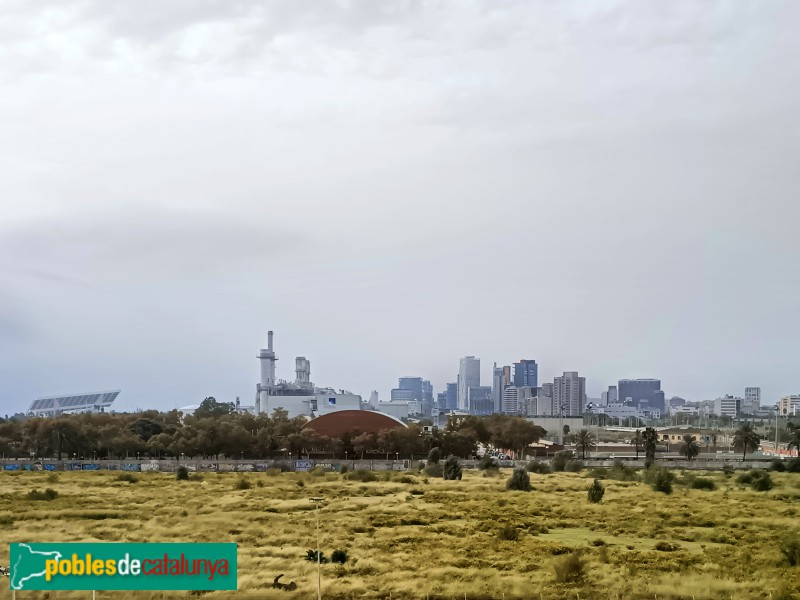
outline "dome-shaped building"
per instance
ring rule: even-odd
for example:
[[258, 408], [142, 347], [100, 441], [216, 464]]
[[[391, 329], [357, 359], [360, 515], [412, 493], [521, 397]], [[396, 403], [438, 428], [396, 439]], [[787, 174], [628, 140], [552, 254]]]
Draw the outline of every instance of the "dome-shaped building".
[[380, 412], [368, 410], [341, 410], [322, 415], [304, 424], [303, 429], [310, 429], [321, 435], [334, 438], [340, 437], [346, 433], [374, 433], [387, 430], [406, 428], [406, 424], [394, 417]]

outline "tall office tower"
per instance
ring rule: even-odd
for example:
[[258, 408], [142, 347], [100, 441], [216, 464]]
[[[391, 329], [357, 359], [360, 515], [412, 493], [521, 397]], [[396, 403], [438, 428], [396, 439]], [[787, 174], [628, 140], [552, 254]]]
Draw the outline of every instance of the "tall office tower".
[[617, 403], [617, 386], [609, 386], [607, 391], [601, 392], [601, 405], [607, 406], [613, 404]]
[[497, 368], [497, 363], [494, 363], [493, 370], [492, 391], [492, 395], [494, 402], [494, 412], [498, 414], [504, 412], [503, 407], [503, 393], [508, 384], [505, 383], [506, 373], [506, 367]]
[[491, 415], [494, 410], [494, 404], [492, 396], [492, 388], [489, 386], [470, 386], [467, 390], [468, 409], [471, 415]]
[[469, 411], [468, 392], [468, 388], [480, 386], [480, 360], [471, 355], [460, 359], [458, 382], [458, 410]]
[[423, 379], [420, 377], [400, 377], [399, 380], [398, 389], [411, 391], [414, 400], [423, 401], [424, 397], [423, 390]]
[[553, 400], [553, 395], [554, 383], [545, 383], [537, 389], [537, 411], [539, 415], [556, 415], [557, 411], [554, 409]]
[[661, 390], [661, 381], [657, 379], [625, 379], [619, 381], [617, 390], [618, 394], [618, 402], [645, 410], [652, 410], [657, 409], [664, 413], [665, 409], [664, 393]]
[[427, 416], [431, 415], [434, 404], [434, 400], [433, 387], [430, 381], [426, 380], [422, 380], [422, 413]]
[[578, 372], [564, 372], [562, 376], [554, 378], [553, 389], [553, 410], [556, 415], [561, 411], [564, 416], [582, 416], [586, 401], [585, 384], [585, 378], [578, 375]]
[[744, 401], [741, 407], [741, 412], [748, 414], [754, 414], [760, 409], [761, 389], [760, 387], [746, 387]]
[[445, 406], [446, 410], [458, 410], [458, 383], [448, 383], [446, 386], [446, 398], [447, 398]]
[[503, 372], [503, 384], [506, 386], [512, 385], [513, 383], [512, 369], [510, 365], [502, 366]]
[[513, 364], [513, 384], [517, 387], [538, 387], [538, 367], [535, 360], [527, 360], [523, 359], [518, 362]]
[[446, 410], [447, 398], [447, 391], [437, 393], [435, 407], [440, 410]]

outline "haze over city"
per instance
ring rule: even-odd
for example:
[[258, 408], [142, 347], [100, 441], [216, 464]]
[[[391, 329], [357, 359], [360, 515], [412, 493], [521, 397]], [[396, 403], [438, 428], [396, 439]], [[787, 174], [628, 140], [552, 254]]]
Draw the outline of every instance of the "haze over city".
[[543, 382], [565, 371], [580, 371], [592, 398], [621, 378], [659, 377], [667, 394], [701, 401], [760, 385], [765, 406], [800, 390], [797, 343], [800, 336], [797, 224], [800, 41], [796, 35], [800, 6], [794, 3], [674, 3], [318, 2], [140, 2], [10, 2], [0, 5], [0, 403], [0, 414], [23, 411], [36, 396], [121, 388], [121, 406], [166, 409], [198, 402], [207, 396], [252, 403], [267, 329], [276, 331], [277, 376], [291, 378], [295, 355], [310, 358], [314, 382], [387, 398], [401, 375], [425, 376], [438, 392], [455, 377], [461, 356], [480, 356], [486, 382], [492, 365], [536, 358]]

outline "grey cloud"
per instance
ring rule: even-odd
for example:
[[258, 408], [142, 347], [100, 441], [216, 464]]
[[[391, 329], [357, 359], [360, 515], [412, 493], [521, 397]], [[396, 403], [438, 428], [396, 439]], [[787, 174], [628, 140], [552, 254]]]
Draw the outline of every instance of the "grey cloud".
[[245, 266], [251, 266], [272, 257], [285, 256], [308, 243], [302, 232], [277, 229], [270, 223], [258, 223], [232, 219], [225, 215], [172, 212], [147, 209], [139, 212], [98, 215], [81, 218], [70, 217], [40, 220], [10, 231], [0, 231], [0, 246], [6, 259], [14, 256], [14, 264], [26, 264], [33, 276], [46, 275], [52, 282], [76, 284], [88, 274], [99, 271], [111, 277], [127, 277], [132, 272], [138, 277], [146, 278], [208, 276], [224, 271], [232, 272]]

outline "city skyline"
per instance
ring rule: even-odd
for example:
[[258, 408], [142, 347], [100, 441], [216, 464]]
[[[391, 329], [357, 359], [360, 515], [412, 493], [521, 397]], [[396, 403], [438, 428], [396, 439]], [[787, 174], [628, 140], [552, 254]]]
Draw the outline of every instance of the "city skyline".
[[269, 328], [283, 336], [278, 372], [292, 376], [284, 361], [305, 355], [313, 362], [315, 381], [385, 398], [398, 376], [419, 373], [439, 390], [455, 377], [460, 356], [481, 357], [481, 380], [491, 382], [491, 366], [534, 356], [543, 382], [572, 369], [585, 377], [592, 398], [620, 378], [659, 377], [668, 395], [706, 399], [759, 385], [766, 403], [798, 391], [800, 256], [795, 224], [800, 221], [798, 151], [800, 72], [797, 3], [666, 3], [384, 2], [234, 3], [224, 2], [116, 3], [66, 0], [60, 3], [2, 3], [0, 147], [0, 415], [28, 405], [34, 397], [121, 388], [120, 405], [178, 407], [206, 397], [251, 399], [258, 371], [254, 356]]

